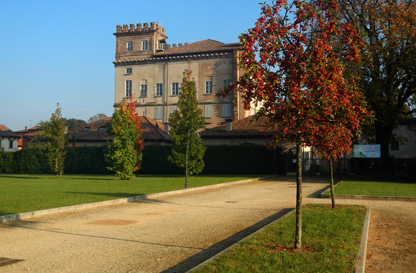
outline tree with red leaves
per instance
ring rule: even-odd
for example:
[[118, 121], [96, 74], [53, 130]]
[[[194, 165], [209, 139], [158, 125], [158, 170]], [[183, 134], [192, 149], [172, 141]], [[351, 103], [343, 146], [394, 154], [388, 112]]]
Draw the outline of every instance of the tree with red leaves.
[[112, 139], [107, 148], [106, 159], [108, 165], [108, 169], [115, 172], [116, 176], [123, 180], [130, 180], [135, 177], [134, 172], [140, 169], [142, 158], [141, 152], [144, 147], [143, 142], [140, 138], [142, 133], [140, 119], [136, 111], [136, 101], [131, 97], [128, 99], [123, 99], [118, 109], [113, 113], [112, 120], [108, 129], [110, 136], [111, 134]]
[[[260, 106], [260, 110], [256, 113], [256, 117], [268, 117], [268, 125], [275, 130], [273, 138], [275, 144], [283, 140], [296, 143], [297, 153], [296, 233], [294, 248], [301, 248], [301, 233], [302, 219], [301, 215], [302, 197], [302, 171], [301, 166], [302, 154], [301, 150], [302, 146], [316, 147], [328, 154], [337, 153], [346, 149], [346, 145], [339, 145], [334, 141], [322, 144], [329, 131], [341, 137], [348, 138], [360, 128], [360, 120], [367, 115], [364, 103], [353, 80], [343, 78], [345, 62], [358, 61], [360, 41], [358, 35], [351, 25], [341, 23], [337, 18], [337, 6], [335, 1], [327, 0], [293, 1], [277, 0], [271, 5], [263, 3], [261, 16], [257, 21], [254, 28], [250, 29], [240, 37], [243, 46], [240, 63], [245, 73], [228, 91], [235, 87], [242, 92], [246, 109], [252, 104]], [[228, 95], [227, 90], [222, 95]], [[347, 129], [344, 133], [343, 128]]]

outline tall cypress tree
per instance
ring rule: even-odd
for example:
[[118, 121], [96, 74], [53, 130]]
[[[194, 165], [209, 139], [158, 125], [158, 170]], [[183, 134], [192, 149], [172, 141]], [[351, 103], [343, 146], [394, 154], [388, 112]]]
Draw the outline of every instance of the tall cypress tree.
[[52, 115], [49, 121], [45, 121], [40, 123], [40, 129], [41, 127], [40, 135], [46, 142], [45, 146], [46, 146], [48, 162], [50, 168], [52, 172], [58, 175], [62, 175], [64, 171], [64, 162], [66, 153], [64, 149], [66, 140], [65, 138], [66, 130], [65, 121], [62, 117], [61, 112], [61, 108], [59, 108], [59, 104], [57, 104], [57, 109]]
[[198, 103], [196, 95], [196, 85], [194, 80], [191, 80], [191, 71], [189, 68], [185, 71], [179, 94], [178, 106], [178, 110], [171, 114], [169, 119], [170, 127], [170, 134], [173, 144], [172, 154], [169, 158], [170, 161], [179, 167], [185, 169], [185, 188], [188, 188], [188, 176], [200, 173], [203, 169], [205, 165], [203, 159], [206, 148], [198, 134], [198, 130], [205, 127], [205, 122], [202, 116], [202, 110], [198, 108]]

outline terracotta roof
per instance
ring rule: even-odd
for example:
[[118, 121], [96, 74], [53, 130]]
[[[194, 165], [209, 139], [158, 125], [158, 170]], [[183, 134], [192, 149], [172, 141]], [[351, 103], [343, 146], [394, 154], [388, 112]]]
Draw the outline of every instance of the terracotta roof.
[[258, 120], [255, 120], [253, 115], [245, 118], [238, 120], [232, 122], [232, 130], [227, 132], [226, 127], [227, 125], [225, 124], [212, 128], [204, 130], [200, 134], [202, 138], [207, 138], [230, 137], [263, 137], [272, 135], [273, 131], [267, 127], [266, 122], [266, 118], [262, 118]]
[[0, 125], [0, 136], [2, 137], [19, 138], [19, 135], [18, 135], [12, 131], [7, 127], [1, 124]]
[[213, 40], [207, 39], [206, 40], [200, 41], [193, 43], [177, 47], [172, 47], [164, 51], [154, 54], [158, 56], [165, 55], [190, 54], [201, 53], [212, 52], [227, 51], [231, 51], [240, 48], [240, 46], [238, 43], [226, 44]]
[[[109, 117], [83, 126], [72, 129], [67, 133], [66, 138], [70, 141], [88, 141], [105, 142], [111, 140], [111, 138], [107, 131], [107, 127], [113, 118]], [[141, 123], [141, 128], [143, 131], [142, 139], [146, 142], [166, 142], [170, 141], [169, 135], [164, 131], [164, 126], [160, 123], [146, 117], [140, 117]]]

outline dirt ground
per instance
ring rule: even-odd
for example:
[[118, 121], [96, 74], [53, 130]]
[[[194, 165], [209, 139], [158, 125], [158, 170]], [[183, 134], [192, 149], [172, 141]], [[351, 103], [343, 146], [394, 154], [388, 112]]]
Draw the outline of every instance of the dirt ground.
[[[383, 201], [365, 200], [339, 199], [335, 201], [339, 204], [353, 204], [366, 205], [371, 208], [371, 212], [367, 248], [365, 273], [409, 273], [416, 272], [416, 202], [406, 201]], [[311, 199], [310, 202], [314, 202], [320, 203], [320, 199]]]
[[[292, 177], [281, 177], [276, 179], [258, 181], [215, 189], [162, 197], [138, 202], [92, 209], [74, 213], [67, 213], [35, 218], [25, 221], [0, 224], [0, 272], [184, 272], [223, 248], [237, 241], [248, 234], [279, 217], [295, 206], [295, 183]], [[338, 204], [368, 204], [372, 209], [370, 228], [366, 272], [415, 272], [416, 250], [416, 202], [349, 200], [337, 200]], [[329, 200], [314, 198], [319, 191], [328, 184], [326, 180], [314, 179], [305, 179], [303, 189], [305, 203], [329, 203]]]
[[369, 233], [366, 273], [386, 272], [399, 273], [416, 272], [416, 209], [413, 202], [412, 206], [404, 206], [397, 209], [390, 207], [378, 207], [374, 206], [373, 212], [371, 216], [371, 223]]

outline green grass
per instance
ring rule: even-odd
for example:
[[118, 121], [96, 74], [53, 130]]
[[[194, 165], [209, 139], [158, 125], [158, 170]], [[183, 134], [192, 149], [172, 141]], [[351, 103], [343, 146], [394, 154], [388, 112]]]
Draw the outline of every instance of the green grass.
[[[351, 179], [347, 179], [342, 182], [335, 187], [335, 195], [357, 195], [380, 196], [385, 196], [408, 197], [416, 197], [416, 184], [414, 181], [413, 183], [406, 181], [387, 181], [367, 180]], [[325, 194], [330, 194], [330, 192], [326, 190]]]
[[[60, 207], [101, 201], [147, 194], [183, 189], [185, 183], [184, 176], [139, 176], [130, 181], [122, 181], [113, 176], [75, 175], [54, 176], [52, 175], [20, 175], [0, 174], [0, 215], [4, 215]], [[197, 187], [221, 183], [248, 179], [258, 177], [254, 175], [243, 175], [237, 176], [218, 175], [214, 176], [194, 176], [189, 178], [188, 183], [189, 187]]]
[[334, 210], [327, 205], [308, 205], [303, 208], [302, 250], [293, 250], [295, 230], [295, 217], [294, 213], [274, 223], [259, 233], [237, 245], [214, 260], [200, 268], [196, 272], [300, 272], [354, 272], [366, 212], [366, 208], [361, 206], [337, 206]]

